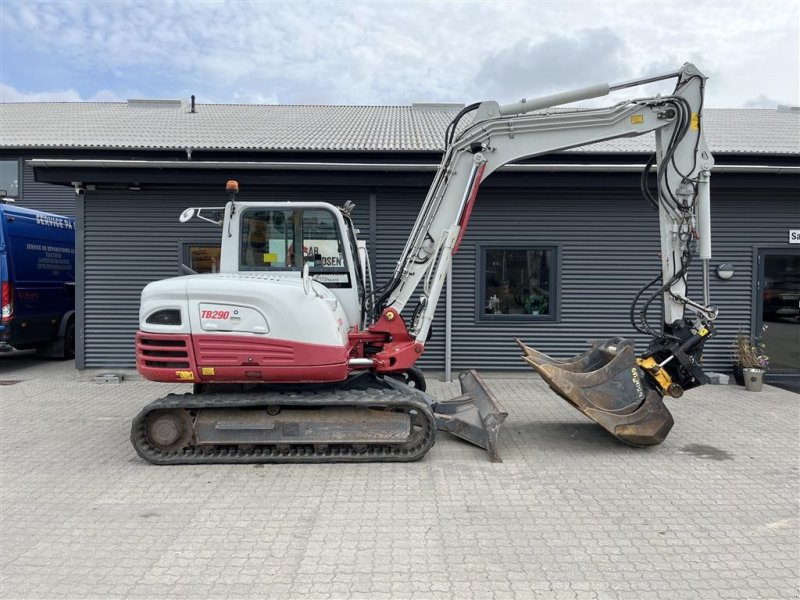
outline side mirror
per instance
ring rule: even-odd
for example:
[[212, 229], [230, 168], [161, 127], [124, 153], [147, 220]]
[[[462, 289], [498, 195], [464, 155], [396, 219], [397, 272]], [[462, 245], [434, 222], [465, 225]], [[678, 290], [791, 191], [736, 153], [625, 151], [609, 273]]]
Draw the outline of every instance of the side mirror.
[[185, 223], [192, 219], [195, 215], [196, 209], [191, 207], [186, 209], [180, 214], [179, 219], [180, 223]]

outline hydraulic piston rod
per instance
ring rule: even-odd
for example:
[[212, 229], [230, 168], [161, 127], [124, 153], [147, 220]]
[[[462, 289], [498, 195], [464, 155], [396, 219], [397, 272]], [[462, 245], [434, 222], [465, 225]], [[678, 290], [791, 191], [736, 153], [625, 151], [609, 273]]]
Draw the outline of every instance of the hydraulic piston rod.
[[522, 99], [521, 101], [499, 106], [499, 114], [503, 116], [520, 115], [533, 111], [584, 100], [606, 96], [611, 92], [654, 82], [678, 77], [684, 72], [690, 74], [697, 71], [693, 64], [686, 63], [681, 70], [612, 84], [605, 83], [560, 93], [532, 99]]

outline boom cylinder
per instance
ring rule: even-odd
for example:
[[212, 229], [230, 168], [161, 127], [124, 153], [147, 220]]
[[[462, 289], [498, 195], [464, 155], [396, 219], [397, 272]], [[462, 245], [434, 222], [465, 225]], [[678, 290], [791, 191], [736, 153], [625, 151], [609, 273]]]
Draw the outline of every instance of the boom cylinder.
[[691, 75], [699, 72], [691, 63], [686, 63], [680, 70], [612, 84], [598, 84], [579, 89], [541, 97], [529, 100], [523, 98], [521, 101], [505, 105], [499, 107], [499, 114], [503, 116], [520, 115], [533, 111], [584, 100], [606, 96], [611, 92], [672, 78], [679, 77], [684, 73]]
[[519, 115], [536, 110], [566, 104], [577, 101], [600, 97], [608, 95], [610, 89], [608, 84], [599, 84], [584, 88], [546, 96], [529, 100], [524, 99], [518, 102], [505, 105], [499, 107], [500, 116]]
[[711, 222], [710, 199], [710, 175], [706, 170], [700, 173], [698, 185], [697, 204], [697, 226], [699, 238], [699, 245], [698, 252], [702, 261], [703, 271], [703, 302], [708, 307], [710, 303], [710, 272], [709, 263], [711, 256]]
[[710, 176], [708, 172], [704, 171], [700, 175], [698, 184], [697, 197], [697, 227], [699, 238], [699, 257], [703, 260], [707, 260], [711, 259], [711, 219], [710, 196]]

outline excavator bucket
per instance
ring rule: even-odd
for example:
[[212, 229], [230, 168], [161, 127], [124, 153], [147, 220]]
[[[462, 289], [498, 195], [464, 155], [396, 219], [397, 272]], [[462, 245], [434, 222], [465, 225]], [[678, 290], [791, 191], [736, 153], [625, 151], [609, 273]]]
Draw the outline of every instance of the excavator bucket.
[[663, 402], [663, 397], [649, 383], [637, 364], [633, 341], [618, 337], [593, 343], [590, 349], [569, 359], [555, 359], [529, 347], [519, 340], [514, 339], [523, 351], [522, 358], [538, 372], [555, 392], [585, 415], [599, 424], [618, 439], [632, 446], [650, 446], [660, 444], [666, 437], [673, 425], [673, 418]]

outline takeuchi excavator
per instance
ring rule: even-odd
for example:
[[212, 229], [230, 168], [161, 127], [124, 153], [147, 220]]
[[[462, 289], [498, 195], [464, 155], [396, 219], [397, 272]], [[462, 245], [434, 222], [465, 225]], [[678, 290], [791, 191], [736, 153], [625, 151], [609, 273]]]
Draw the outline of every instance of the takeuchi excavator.
[[[461, 396], [441, 402], [425, 392], [425, 378], [415, 364], [423, 353], [448, 267], [461, 244], [481, 183], [500, 167], [524, 159], [600, 141], [655, 133], [655, 148], [642, 173], [640, 188], [660, 218], [661, 272], [638, 292], [630, 308], [632, 327], [651, 338], [650, 346], [638, 356], [632, 341], [621, 337], [596, 342], [585, 352], [569, 359], [554, 359], [518, 341], [524, 358], [555, 392], [618, 439], [635, 447], [660, 444], [674, 424], [663, 400], [708, 382], [700, 363], [704, 344], [714, 333], [715, 308], [710, 305], [708, 263], [711, 256], [709, 176], [714, 162], [704, 139], [702, 110], [706, 77], [689, 62], [675, 72], [611, 85], [605, 84], [506, 105], [490, 101], [465, 106], [446, 129], [444, 155], [391, 279], [374, 288], [367, 253], [351, 218], [352, 203], [337, 207], [321, 202], [237, 202], [238, 183], [228, 182], [229, 200], [223, 209], [189, 208], [180, 215], [182, 223], [196, 217], [222, 226], [220, 272], [187, 275], [149, 283], [142, 293], [136, 351], [138, 371], [148, 380], [192, 384], [192, 393], [168, 395], [147, 405], [132, 422], [131, 440], [140, 457], [155, 464], [410, 461], [418, 460], [433, 446], [437, 430], [447, 431], [486, 449], [498, 461], [497, 436], [506, 414], [474, 370], [460, 374]], [[672, 78], [677, 80], [673, 94], [633, 99], [597, 109], [551, 109], [568, 103], [605, 96], [610, 92]], [[687, 273], [698, 256], [703, 266], [703, 298], [695, 301], [687, 296]], [[657, 310], [659, 322], [654, 326], [648, 317]], [[655, 167], [655, 190], [649, 175]]]

